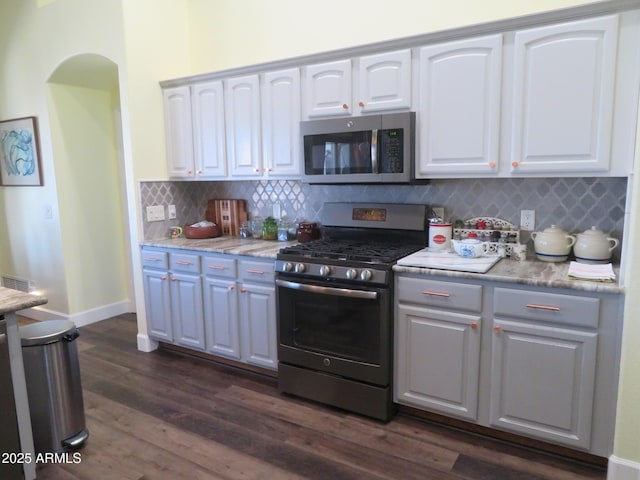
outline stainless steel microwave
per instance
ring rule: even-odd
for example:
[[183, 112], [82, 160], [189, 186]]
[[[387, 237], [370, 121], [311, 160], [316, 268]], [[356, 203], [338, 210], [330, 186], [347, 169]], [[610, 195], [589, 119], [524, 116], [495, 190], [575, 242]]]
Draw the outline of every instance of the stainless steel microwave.
[[348, 183], [409, 183], [414, 177], [415, 135], [415, 112], [389, 114], [305, 121], [301, 122], [301, 130], [304, 148], [304, 170], [303, 181], [307, 183], [327, 184]]

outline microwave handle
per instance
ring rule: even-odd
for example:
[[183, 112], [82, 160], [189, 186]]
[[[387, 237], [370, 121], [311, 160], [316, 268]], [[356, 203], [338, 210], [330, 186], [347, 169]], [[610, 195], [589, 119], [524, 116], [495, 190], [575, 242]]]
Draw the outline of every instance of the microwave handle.
[[372, 129], [371, 147], [371, 151], [372, 173], [379, 173], [378, 159], [377, 152], [378, 135], [379, 129]]
[[276, 285], [285, 288], [289, 288], [307, 292], [337, 296], [373, 300], [377, 299], [378, 295], [377, 291], [368, 291], [331, 287], [327, 287], [314, 285], [304, 284], [276, 279]]

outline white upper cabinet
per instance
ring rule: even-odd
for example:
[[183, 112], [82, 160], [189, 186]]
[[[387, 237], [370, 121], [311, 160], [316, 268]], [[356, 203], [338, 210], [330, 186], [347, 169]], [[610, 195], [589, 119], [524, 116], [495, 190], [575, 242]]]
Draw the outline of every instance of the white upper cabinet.
[[191, 111], [191, 95], [189, 86], [182, 86], [163, 90], [165, 131], [168, 174], [170, 178], [192, 178], [194, 173], [194, 153]]
[[618, 16], [603, 17], [549, 26], [516, 32], [514, 42], [514, 62], [511, 116], [511, 132], [508, 163], [512, 173], [545, 173], [560, 174], [570, 172], [607, 172], [610, 165], [618, 31]]
[[427, 178], [444, 174], [451, 176], [479, 173], [494, 173], [498, 171], [500, 127], [502, 57], [502, 35], [493, 35], [480, 38], [439, 44], [423, 47], [419, 52], [420, 64], [418, 138], [419, 159], [416, 163], [416, 178]]
[[352, 111], [351, 98], [352, 100], [351, 60], [342, 60], [332, 62], [306, 66], [305, 71], [305, 113], [307, 117], [351, 115]]
[[384, 53], [375, 55], [364, 56], [359, 59], [359, 86], [356, 96], [356, 111], [367, 112], [396, 109], [409, 109], [411, 105], [411, 51], [407, 49], [401, 51]]
[[301, 148], [300, 127], [301, 113], [300, 70], [295, 68], [265, 73], [262, 88], [262, 127], [263, 169], [265, 174], [269, 176], [293, 176], [301, 174]]
[[[396, 110], [409, 109], [411, 105], [411, 49], [403, 50], [359, 57], [353, 61], [350, 59], [306, 66], [305, 71], [305, 118], [327, 116], [340, 116], [387, 110]], [[355, 74], [356, 82], [352, 83], [352, 78]], [[352, 85], [356, 87], [354, 92]]]
[[254, 75], [225, 79], [225, 104], [227, 147], [227, 158], [231, 175], [239, 177], [256, 177], [262, 175], [260, 117], [260, 108], [259, 75]]
[[214, 81], [209, 83], [192, 85], [192, 102], [194, 141], [195, 177], [201, 179], [218, 178], [227, 176], [227, 168], [225, 144], [224, 106], [223, 81]]

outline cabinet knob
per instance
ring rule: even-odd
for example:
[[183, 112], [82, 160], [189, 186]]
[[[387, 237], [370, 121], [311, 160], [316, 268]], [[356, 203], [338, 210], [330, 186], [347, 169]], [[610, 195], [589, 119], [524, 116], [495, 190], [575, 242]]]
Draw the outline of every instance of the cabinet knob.
[[167, 276], [163, 276], [159, 278], [162, 280], [163, 281], [167, 279]]
[[364, 108], [365, 106], [365, 102], [361, 101], [359, 101], [358, 105], [360, 106], [358, 107]]
[[513, 168], [517, 168], [519, 166], [519, 162], [515, 161], [514, 160], [511, 164], [511, 165]]
[[494, 169], [496, 167], [496, 163], [494, 162], [489, 162], [488, 166], [492, 169]]
[[191, 173], [192, 175], [192, 170], [187, 170], [186, 173], [190, 175]]
[[240, 290], [241, 293], [246, 293], [247, 291], [246, 289], [242, 288]]
[[228, 288], [229, 291], [231, 291], [235, 289], [235, 286], [234, 285], [230, 285]]
[[500, 326], [494, 326], [493, 331], [497, 334], [501, 333], [502, 330]]
[[259, 168], [255, 168], [254, 171], [254, 172], [259, 173], [260, 171], [260, 169]]
[[349, 105], [345, 103], [342, 106], [342, 107], [344, 110], [348, 110], [349, 109]]
[[196, 172], [198, 175], [203, 174], [203, 171], [201, 170], [197, 170]]
[[475, 322], [470, 325], [471, 329], [476, 330], [478, 328], [478, 324]]

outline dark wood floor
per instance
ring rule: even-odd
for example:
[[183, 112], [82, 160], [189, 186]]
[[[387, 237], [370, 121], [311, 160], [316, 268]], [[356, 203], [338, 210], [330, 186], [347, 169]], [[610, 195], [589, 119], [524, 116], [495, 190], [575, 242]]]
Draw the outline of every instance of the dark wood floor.
[[274, 379], [167, 351], [141, 353], [136, 350], [136, 324], [134, 315], [124, 315], [80, 329], [79, 347], [86, 416], [90, 439], [82, 449], [79, 463], [37, 464], [38, 480], [268, 479], [382, 479], [451, 480], [455, 479], [536, 480], [605, 479], [605, 472], [596, 468], [440, 426], [403, 415], [385, 424], [312, 403], [279, 394]]

